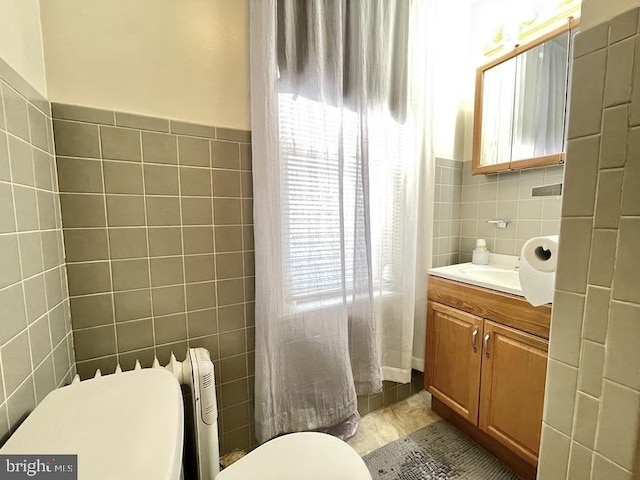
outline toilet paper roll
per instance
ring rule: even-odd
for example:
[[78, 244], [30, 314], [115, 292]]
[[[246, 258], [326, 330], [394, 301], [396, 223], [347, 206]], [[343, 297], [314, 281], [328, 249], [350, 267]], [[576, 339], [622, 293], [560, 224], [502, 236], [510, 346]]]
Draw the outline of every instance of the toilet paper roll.
[[555, 282], [555, 271], [557, 266], [558, 236], [548, 236], [544, 237], [536, 237], [531, 239], [525, 243], [521, 251], [519, 273], [520, 283], [524, 296], [533, 306], [539, 306], [552, 302], [553, 298]]

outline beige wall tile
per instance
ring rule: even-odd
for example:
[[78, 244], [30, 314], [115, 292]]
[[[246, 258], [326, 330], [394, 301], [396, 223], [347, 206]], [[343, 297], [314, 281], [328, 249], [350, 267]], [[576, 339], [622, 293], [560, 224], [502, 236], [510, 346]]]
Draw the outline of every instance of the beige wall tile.
[[585, 298], [583, 295], [561, 291], [557, 291], [554, 298], [551, 326], [549, 354], [550, 357], [578, 368], [580, 354], [580, 335], [582, 330], [582, 326]]
[[593, 479], [612, 480], [632, 480], [632, 474], [628, 471], [624, 469], [603, 457], [600, 455], [596, 454], [594, 455], [592, 477]]
[[241, 196], [241, 191], [240, 172], [236, 171], [220, 170], [213, 170], [213, 192], [215, 197], [237, 197]]
[[35, 393], [33, 381], [27, 380], [16, 390], [12, 397], [8, 398], [7, 403], [7, 410], [10, 424], [12, 428], [16, 429], [24, 419], [24, 414], [32, 411], [35, 407]]
[[86, 122], [109, 125], [115, 125], [115, 119], [114, 112], [82, 106], [70, 105], [54, 102], [51, 104], [52, 116], [57, 119], [74, 120], [82, 122]]
[[114, 291], [130, 290], [134, 289], [147, 288], [150, 286], [149, 275], [149, 261], [146, 259], [133, 259], [129, 260], [115, 260], [111, 262], [111, 266], [113, 278], [113, 287]]
[[575, 37], [574, 54], [574, 59], [584, 55], [606, 47], [608, 41], [609, 25], [608, 23], [604, 23], [587, 30], [579, 32]]
[[8, 142], [11, 167], [12, 181], [15, 183], [28, 186], [35, 186], [32, 152], [30, 144], [14, 137], [9, 137], [9, 142]]
[[573, 65], [570, 107], [571, 117], [568, 129], [569, 139], [599, 133], [602, 114], [602, 101], [604, 93], [606, 54], [605, 50], [599, 50], [575, 59]]
[[560, 251], [556, 276], [556, 288], [562, 290], [580, 293], [586, 293], [586, 287], [591, 241], [592, 218], [563, 218], [560, 239]]
[[593, 233], [588, 283], [591, 285], [597, 285], [609, 288], [613, 278], [617, 239], [617, 230], [605, 230], [595, 229]]
[[208, 171], [201, 168], [180, 167], [180, 191], [182, 196], [201, 196], [210, 197], [212, 192], [212, 182]]
[[540, 455], [545, 460], [538, 465], [538, 478], [546, 480], [562, 480], [566, 478], [569, 463], [570, 443], [570, 438], [546, 425], [542, 426], [541, 451]]
[[213, 225], [212, 208], [212, 204], [211, 199], [207, 197], [208, 198], [181, 198], [182, 216], [182, 225]]
[[206, 309], [203, 310], [188, 312], [187, 316], [188, 334], [190, 338], [199, 337], [218, 333], [216, 309]]
[[30, 323], [39, 318], [47, 312], [47, 306], [45, 294], [45, 290], [44, 275], [40, 274], [24, 280], [24, 290], [25, 298], [29, 300], [26, 303], [27, 318]]
[[593, 216], [595, 203], [599, 147], [599, 136], [593, 136], [568, 141], [566, 175], [563, 198], [562, 213], [563, 217], [578, 216]]
[[204, 283], [187, 284], [186, 289], [187, 310], [190, 311], [208, 309], [216, 306], [216, 293], [215, 282], [202, 282]]
[[214, 255], [210, 254], [204, 255], [190, 255], [184, 257], [185, 273], [185, 281], [189, 283], [207, 281], [215, 279]]
[[640, 347], [640, 306], [616, 302], [612, 302], [611, 315], [607, 337], [607, 352], [605, 366], [605, 374], [606, 378], [634, 389], [640, 392]]
[[43, 259], [41, 242], [40, 237], [40, 233], [36, 232], [29, 233], [24, 233], [19, 235], [19, 241], [22, 266], [22, 270], [24, 277], [28, 277], [43, 271]]
[[103, 180], [100, 161], [96, 160], [81, 159], [57, 156], [57, 169], [59, 188], [61, 192], [77, 193], [103, 193]]
[[103, 166], [105, 189], [107, 193], [120, 194], [143, 194], [142, 183], [142, 170], [141, 165], [126, 162], [104, 161]]
[[151, 256], [155, 256], [178, 255], [182, 254], [182, 231], [180, 227], [164, 227], [160, 228], [148, 228], [149, 248], [149, 252]]
[[186, 314], [182, 313], [180, 314], [172, 315], [161, 317], [155, 317], [154, 322], [155, 342], [159, 344], [168, 343], [187, 340], [187, 331]]
[[614, 168], [624, 166], [626, 158], [627, 142], [627, 129], [629, 113], [629, 108], [627, 104], [604, 109], [601, 141], [600, 162], [600, 168]]
[[105, 126], [100, 126], [100, 133], [102, 158], [107, 159], [131, 161], [141, 162], [141, 133], [137, 130]]
[[3, 365], [11, 366], [4, 373], [4, 385], [6, 390], [7, 396], [11, 395], [18, 387], [31, 373], [31, 358], [29, 340], [29, 336], [26, 330], [3, 346], [0, 350], [3, 361]]
[[75, 297], [70, 298], [71, 316], [74, 329], [79, 329], [109, 324], [113, 323], [114, 319], [113, 306], [113, 298], [111, 294], [105, 294]]
[[69, 292], [71, 296], [87, 294], [101, 293], [110, 291], [111, 287], [110, 271], [108, 262], [93, 262], [91, 263], [84, 263], [68, 264], [67, 268], [69, 287]]
[[606, 335], [609, 315], [609, 309], [611, 292], [610, 289], [593, 286], [589, 286], [587, 290], [583, 337], [587, 339], [595, 342], [604, 343]]
[[546, 390], [544, 414], [544, 422], [567, 435], [571, 435], [578, 373], [578, 370], [568, 365], [549, 359], [547, 373]]
[[177, 164], [177, 140], [175, 136], [160, 133], [146, 132], [142, 132], [142, 144], [143, 158], [145, 163]]
[[54, 120], [53, 126], [56, 150], [56, 155], [75, 157], [96, 158], [100, 158], [100, 146], [99, 131], [96, 125], [58, 120]]
[[[624, 184], [622, 194], [622, 205], [621, 209], [623, 215], [640, 215], [640, 162], [636, 161], [630, 161], [624, 171]], [[640, 157], [640, 128], [630, 129], [629, 142], [629, 158], [634, 160]]]
[[634, 457], [640, 429], [638, 414], [640, 410], [640, 392], [606, 381], [603, 388], [599, 427], [596, 438], [596, 451], [629, 471], [634, 469]]
[[119, 351], [124, 352], [143, 348], [153, 346], [153, 323], [151, 319], [145, 319], [126, 322], [121, 322], [116, 325], [116, 331]]
[[148, 195], [178, 195], [179, 191], [178, 174], [178, 168], [173, 166], [149, 165], [144, 165], [145, 189], [145, 193]]
[[144, 130], [151, 130], [165, 132], [169, 132], [169, 121], [165, 119], [121, 112], [115, 112], [116, 124], [122, 127], [127, 127]]
[[109, 251], [107, 239], [107, 230], [102, 228], [94, 229], [67, 229], [64, 233], [66, 260], [70, 262], [86, 261], [109, 260]]
[[232, 305], [224, 307], [220, 307], [218, 310], [218, 320], [219, 330], [221, 333], [233, 330], [241, 329], [245, 327], [244, 310], [244, 306], [240, 304], [236, 305]]
[[604, 347], [600, 344], [584, 340], [583, 342], [580, 363], [578, 388], [582, 391], [587, 393], [594, 397], [600, 398], [601, 393], [605, 351]]
[[27, 107], [27, 103], [24, 98], [13, 89], [5, 84], [2, 84], [2, 90], [4, 105], [4, 110], [6, 118], [6, 127], [7, 131], [27, 141], [30, 141], [29, 132], [29, 127]]
[[610, 46], [608, 50], [607, 59], [604, 99], [604, 107], [616, 105], [630, 101], [631, 95], [633, 63], [635, 46], [635, 38], [631, 38]]
[[146, 201], [147, 221], [148, 225], [153, 226], [171, 226], [180, 225], [180, 203], [178, 198], [166, 196], [167, 197], [147, 197]]
[[118, 292], [114, 293], [115, 319], [118, 322], [151, 317], [151, 293], [150, 289], [143, 289], [139, 290]]
[[209, 149], [209, 143], [206, 139], [187, 137], [178, 137], [178, 152], [180, 165], [185, 165], [209, 167], [211, 165]]
[[170, 131], [175, 134], [179, 134], [186, 135], [204, 137], [211, 138], [215, 138], [215, 128], [211, 126], [190, 123], [171, 120], [170, 123]]
[[612, 44], [636, 34], [638, 25], [638, 9], [633, 9], [618, 16], [611, 20], [610, 25], [609, 43]]
[[590, 478], [593, 452], [576, 442], [572, 442], [567, 480], [582, 480]]
[[171, 286], [167, 287], [154, 287], [152, 290], [152, 298], [154, 315], [165, 315], [183, 312], [185, 311], [185, 299], [184, 286]]
[[596, 202], [594, 228], [605, 228], [614, 229], [618, 227], [620, 213], [623, 175], [623, 170], [604, 170], [599, 173], [598, 190]]
[[144, 207], [145, 203], [142, 196], [109, 195], [106, 197], [108, 224], [111, 227], [138, 226], [145, 226], [145, 211]]
[[578, 391], [577, 397], [573, 436], [574, 440], [591, 449], [594, 449], [600, 402], [595, 398]]
[[39, 225], [37, 207], [37, 201], [36, 192], [33, 188], [14, 185], [13, 189], [14, 193], [14, 197], [16, 214], [17, 231], [30, 231], [39, 229]]
[[242, 279], [233, 279], [231, 280], [222, 280], [218, 281], [217, 286], [218, 304], [221, 306], [234, 304], [244, 302], [244, 296], [243, 283]]
[[110, 355], [116, 353], [115, 334], [115, 328], [112, 324], [108, 326], [104, 326], [86, 329], [82, 329], [74, 331], [75, 349], [75, 353], [76, 357], [79, 361], [95, 357]]
[[158, 286], [184, 284], [183, 263], [183, 257], [179, 256], [180, 257], [173, 257], [153, 258], [150, 260], [151, 272], [151, 285], [155, 287]]
[[191, 227], [183, 227], [184, 253], [188, 254], [213, 253], [213, 227]]
[[109, 234], [110, 256], [113, 259], [138, 258], [147, 256], [147, 232], [145, 228], [109, 228]]
[[210, 142], [211, 146], [211, 150], [212, 166], [215, 168], [221, 168], [238, 169], [240, 165], [240, 150], [238, 144], [224, 141], [217, 141], [213, 140]]
[[240, 200], [223, 198], [216, 198], [214, 201], [214, 216], [216, 225], [230, 225], [242, 223], [242, 205]]
[[621, 218], [620, 225], [618, 247], [615, 268], [613, 298], [619, 300], [628, 301], [636, 303], [640, 303], [640, 290], [637, 286], [637, 274], [640, 269], [640, 251], [637, 247], [640, 236], [640, 218]]

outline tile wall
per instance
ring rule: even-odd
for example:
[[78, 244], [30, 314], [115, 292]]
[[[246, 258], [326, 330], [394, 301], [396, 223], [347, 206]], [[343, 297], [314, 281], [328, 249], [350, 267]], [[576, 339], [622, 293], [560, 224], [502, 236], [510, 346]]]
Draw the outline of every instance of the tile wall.
[[[563, 182], [564, 165], [490, 175], [471, 175], [471, 162], [464, 162], [462, 169], [462, 191], [460, 220], [460, 262], [471, 262], [471, 255], [477, 238], [485, 238], [490, 252], [518, 256], [524, 243], [529, 238], [541, 235], [553, 235], [559, 233], [560, 222], [561, 196], [541, 197], [532, 197], [531, 191], [533, 187]], [[486, 221], [495, 219], [505, 219], [510, 221], [506, 229], [499, 229]]]
[[55, 388], [69, 382], [75, 372], [66, 275], [63, 253], [63, 244], [49, 103], [0, 58], [0, 378], [0, 445], [44, 396]]
[[553, 312], [539, 474], [539, 480], [566, 479], [594, 479], [629, 480], [639, 473], [638, 445], [640, 432], [640, 300], [640, 181], [640, 61], [639, 10], [635, 9], [576, 36], [566, 177], [566, 190], [562, 213], [560, 252]]
[[222, 452], [249, 447], [252, 442], [254, 351], [254, 271], [250, 132], [53, 103], [52, 108], [72, 319], [78, 372], [84, 378], [92, 376], [98, 367], [104, 374], [113, 372], [118, 362], [124, 370], [133, 368], [136, 360], [149, 367], [155, 355], [165, 365], [172, 351], [182, 361], [188, 347], [205, 347], [210, 351], [216, 370]]
[[464, 163], [461, 161], [436, 158], [435, 173], [434, 216], [433, 250], [432, 261], [432, 267], [439, 267], [458, 263], [460, 250], [460, 224], [462, 189], [462, 171]]

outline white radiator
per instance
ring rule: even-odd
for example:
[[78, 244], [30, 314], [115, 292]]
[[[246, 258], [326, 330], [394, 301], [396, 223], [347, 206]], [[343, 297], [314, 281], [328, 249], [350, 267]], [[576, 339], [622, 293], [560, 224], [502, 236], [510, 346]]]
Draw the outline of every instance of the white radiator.
[[[217, 423], [217, 407], [215, 387], [215, 375], [209, 352], [203, 348], [189, 348], [184, 362], [179, 362], [172, 352], [169, 363], [162, 367], [155, 357], [151, 368], [163, 368], [173, 373], [180, 384], [190, 388], [191, 405], [193, 417], [193, 434], [198, 480], [213, 480], [219, 472], [219, 449]], [[118, 363], [114, 374], [122, 373], [122, 369]], [[101, 372], [98, 368], [95, 374], [95, 378], [102, 377]], [[138, 360], [134, 367], [137, 371], [142, 368]], [[77, 374], [72, 383], [80, 383], [80, 378]]]

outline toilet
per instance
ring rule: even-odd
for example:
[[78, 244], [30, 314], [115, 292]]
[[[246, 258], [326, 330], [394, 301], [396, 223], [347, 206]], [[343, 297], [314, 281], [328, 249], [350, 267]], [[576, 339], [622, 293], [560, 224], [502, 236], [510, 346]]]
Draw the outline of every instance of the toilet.
[[[180, 480], [182, 476], [183, 431], [184, 427], [183, 402], [180, 386], [175, 376], [165, 369], [141, 369], [78, 382], [53, 391], [34, 410], [0, 450], [1, 454], [45, 454], [49, 455], [78, 454], [78, 479], [85, 480]], [[367, 468], [361, 458], [348, 444], [330, 435], [312, 432], [285, 435], [267, 442], [215, 476], [215, 480], [243, 480], [250, 479], [273, 480], [372, 480]]]

